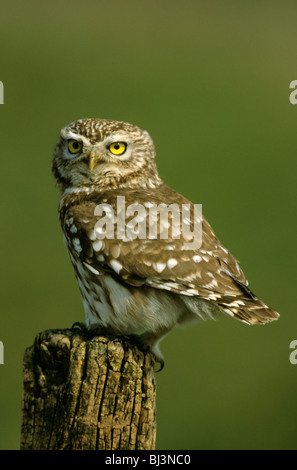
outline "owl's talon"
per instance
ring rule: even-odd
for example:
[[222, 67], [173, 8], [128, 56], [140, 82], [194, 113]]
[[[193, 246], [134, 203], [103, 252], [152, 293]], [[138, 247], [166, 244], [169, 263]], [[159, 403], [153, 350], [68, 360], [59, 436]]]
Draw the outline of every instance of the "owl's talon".
[[88, 329], [87, 325], [85, 324], [87, 323], [81, 322], [77, 322], [73, 323], [73, 324], [71, 328], [74, 329], [79, 329], [81, 331], [86, 332]]
[[160, 365], [160, 368], [154, 372], [158, 372], [162, 371], [165, 365], [165, 363], [164, 359], [160, 360], [156, 360], [156, 363], [157, 361]]

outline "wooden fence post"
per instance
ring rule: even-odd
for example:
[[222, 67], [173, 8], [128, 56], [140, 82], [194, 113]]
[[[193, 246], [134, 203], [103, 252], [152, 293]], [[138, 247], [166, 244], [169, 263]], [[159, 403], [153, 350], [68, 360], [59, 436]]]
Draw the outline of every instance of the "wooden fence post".
[[80, 450], [153, 450], [155, 445], [156, 428], [155, 409], [155, 400], [156, 390], [153, 359], [149, 353], [145, 354], [125, 339], [99, 336], [87, 338], [85, 332], [75, 329], [48, 330], [37, 335], [33, 346], [26, 349], [24, 359], [23, 414], [21, 436], [21, 449]]

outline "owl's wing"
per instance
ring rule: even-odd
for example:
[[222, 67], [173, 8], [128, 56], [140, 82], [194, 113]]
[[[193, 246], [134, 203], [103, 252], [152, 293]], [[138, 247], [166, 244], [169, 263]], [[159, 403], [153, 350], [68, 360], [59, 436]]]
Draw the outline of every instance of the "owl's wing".
[[[185, 296], [193, 297], [198, 296], [207, 300], [216, 302], [220, 306], [229, 314], [249, 323], [262, 323], [276, 318], [273, 310], [268, 307], [249, 290], [247, 281], [235, 258], [224, 247], [219, 241], [207, 221], [203, 218], [202, 227], [202, 243], [200, 247], [195, 249], [185, 249], [186, 240], [181, 233], [180, 239], [173, 238], [170, 228], [172, 228], [172, 220], [168, 222], [169, 227], [168, 236], [164, 238], [150, 238], [146, 237], [142, 239], [123, 236], [119, 238], [105, 237], [99, 240], [100, 228], [96, 224], [100, 219], [94, 217], [95, 202], [88, 201], [68, 210], [64, 225], [64, 229], [66, 233], [80, 257], [94, 275], [108, 272], [118, 278], [120, 282], [134, 286], [140, 286], [144, 285], [173, 292]], [[158, 231], [158, 235], [165, 228], [160, 225]], [[138, 199], [145, 197], [142, 193]], [[147, 205], [146, 212], [150, 209]]]

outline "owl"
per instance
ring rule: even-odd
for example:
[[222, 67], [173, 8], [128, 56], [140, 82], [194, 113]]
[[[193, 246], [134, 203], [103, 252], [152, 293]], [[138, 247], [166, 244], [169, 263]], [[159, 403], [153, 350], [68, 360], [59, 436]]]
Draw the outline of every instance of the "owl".
[[[131, 336], [143, 348], [150, 351], [163, 368], [164, 360], [159, 347], [160, 340], [175, 326], [221, 316], [228, 315], [247, 324], [263, 324], [277, 319], [279, 314], [268, 306], [249, 289], [247, 280], [236, 259], [220, 242], [210, 225], [201, 213], [194, 217], [196, 206], [180, 194], [167, 186], [159, 176], [156, 165], [154, 144], [148, 132], [128, 123], [102, 119], [81, 119], [63, 128], [54, 151], [52, 170], [58, 187], [61, 191], [59, 215], [65, 241], [79, 286], [86, 317], [85, 327], [99, 333], [108, 333], [119, 336]], [[195, 219], [200, 228], [200, 238], [198, 243], [193, 243]], [[167, 210], [167, 218], [154, 209], [161, 207], [175, 208], [176, 212]], [[184, 217], [179, 217], [178, 208], [187, 208]]]

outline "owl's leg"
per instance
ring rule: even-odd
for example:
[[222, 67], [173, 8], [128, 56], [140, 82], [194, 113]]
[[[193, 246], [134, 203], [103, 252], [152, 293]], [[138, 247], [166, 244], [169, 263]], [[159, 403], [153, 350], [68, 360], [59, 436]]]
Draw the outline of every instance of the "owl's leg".
[[160, 342], [172, 328], [165, 327], [155, 331], [148, 330], [143, 333], [139, 335], [136, 334], [128, 335], [128, 338], [132, 340], [140, 349], [146, 352], [149, 351], [151, 352], [156, 362], [158, 362], [160, 365], [158, 372], [162, 370], [165, 364], [164, 359], [159, 347]]

